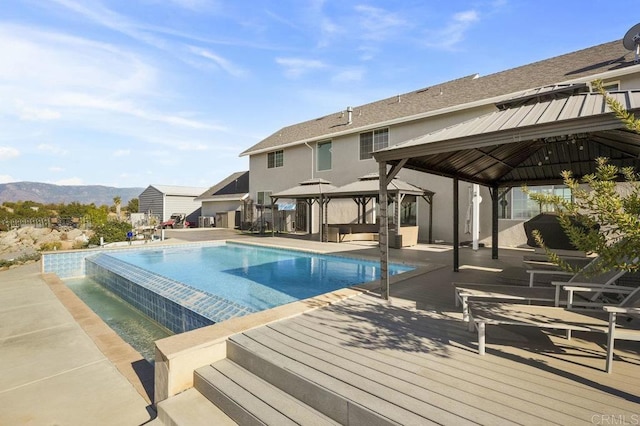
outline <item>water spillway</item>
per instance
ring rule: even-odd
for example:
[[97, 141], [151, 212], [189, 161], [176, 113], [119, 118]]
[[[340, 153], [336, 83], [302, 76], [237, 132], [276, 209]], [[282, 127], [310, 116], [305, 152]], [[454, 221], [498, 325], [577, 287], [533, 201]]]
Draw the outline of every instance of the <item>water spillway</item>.
[[142, 312], [175, 333], [180, 333], [216, 323], [230, 318], [247, 314], [253, 311], [235, 303], [122, 261], [103, 253], [85, 257], [85, 275], [99, 283]]

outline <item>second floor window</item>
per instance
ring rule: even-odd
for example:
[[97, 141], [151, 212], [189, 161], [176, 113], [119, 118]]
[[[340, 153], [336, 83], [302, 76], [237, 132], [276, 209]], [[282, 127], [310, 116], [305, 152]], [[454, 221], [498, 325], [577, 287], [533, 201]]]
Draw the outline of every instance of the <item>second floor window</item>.
[[320, 171], [331, 170], [332, 166], [332, 143], [333, 142], [329, 141], [317, 143], [317, 170]]
[[380, 129], [360, 134], [360, 159], [362, 160], [372, 158], [371, 152], [387, 147], [388, 147], [389, 141], [389, 128]]
[[267, 166], [268, 168], [272, 168], [283, 167], [284, 157], [283, 150], [279, 150], [272, 152], [268, 153], [267, 158]]

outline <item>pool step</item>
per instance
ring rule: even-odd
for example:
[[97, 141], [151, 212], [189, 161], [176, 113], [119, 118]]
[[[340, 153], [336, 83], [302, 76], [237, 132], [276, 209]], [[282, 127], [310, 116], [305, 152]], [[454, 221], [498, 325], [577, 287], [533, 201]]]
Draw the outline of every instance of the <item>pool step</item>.
[[242, 425], [338, 425], [331, 419], [248, 371], [229, 359], [224, 359], [209, 366], [203, 367], [195, 371], [194, 380], [194, 387], [203, 395], [236, 422]]
[[173, 397], [158, 403], [157, 407], [158, 417], [153, 421], [163, 426], [207, 426], [211, 425], [224, 426], [236, 426], [237, 424], [220, 409], [209, 401], [199, 392], [194, 387]]

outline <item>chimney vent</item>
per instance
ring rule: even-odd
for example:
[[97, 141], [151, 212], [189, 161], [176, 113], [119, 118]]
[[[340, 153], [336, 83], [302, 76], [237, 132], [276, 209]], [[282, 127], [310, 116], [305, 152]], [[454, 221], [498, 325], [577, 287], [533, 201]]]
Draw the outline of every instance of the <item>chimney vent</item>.
[[347, 124], [351, 124], [352, 122], [352, 117], [353, 109], [350, 105], [348, 108], [347, 106], [347, 120], [348, 120]]

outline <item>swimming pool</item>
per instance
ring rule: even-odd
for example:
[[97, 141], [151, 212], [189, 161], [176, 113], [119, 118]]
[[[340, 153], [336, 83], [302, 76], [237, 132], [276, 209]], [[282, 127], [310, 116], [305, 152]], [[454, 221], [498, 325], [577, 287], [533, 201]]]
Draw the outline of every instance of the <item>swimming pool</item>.
[[[305, 252], [236, 244], [221, 243], [216, 245], [185, 248], [161, 248], [150, 250], [133, 250], [110, 254], [109, 256], [230, 301], [253, 311], [258, 311], [355, 285], [379, 279], [380, 275], [379, 263], [337, 256], [314, 254]], [[415, 269], [413, 266], [389, 264], [389, 274], [393, 275]]]

